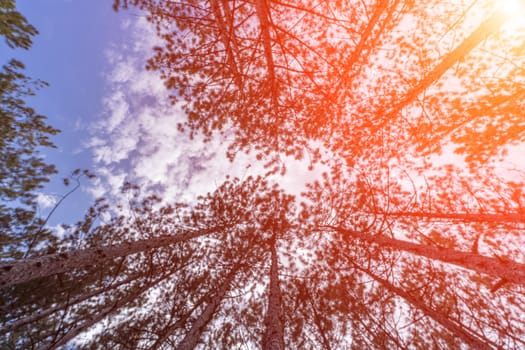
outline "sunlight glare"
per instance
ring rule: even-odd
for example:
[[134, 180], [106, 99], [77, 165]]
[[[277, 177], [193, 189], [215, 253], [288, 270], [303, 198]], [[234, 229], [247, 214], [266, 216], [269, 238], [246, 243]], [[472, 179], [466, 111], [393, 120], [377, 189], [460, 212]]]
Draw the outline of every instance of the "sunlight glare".
[[510, 15], [516, 15], [521, 12], [522, 15], [525, 7], [525, 5], [523, 0], [501, 0], [500, 3], [505, 12], [509, 14]]
[[509, 17], [509, 21], [513, 27], [519, 26], [521, 27], [525, 26], [525, 0], [498, 0], [498, 4], [504, 13]]

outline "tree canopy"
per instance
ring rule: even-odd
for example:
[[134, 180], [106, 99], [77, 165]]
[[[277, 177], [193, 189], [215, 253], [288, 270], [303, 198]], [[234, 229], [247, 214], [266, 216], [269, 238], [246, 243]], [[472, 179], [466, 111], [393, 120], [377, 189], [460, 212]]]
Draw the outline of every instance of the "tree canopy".
[[236, 134], [231, 146], [232, 157], [237, 150], [256, 150], [265, 155], [290, 154], [300, 158], [308, 151], [318, 160], [314, 141], [319, 142], [336, 155], [344, 156], [351, 163], [378, 155], [379, 144], [389, 156], [400, 156], [416, 147], [419, 153], [432, 152], [451, 141], [457, 143], [456, 150], [465, 154], [468, 160], [476, 164], [500, 153], [507, 144], [524, 141], [524, 129], [518, 114], [522, 105], [523, 28], [515, 30], [506, 26], [511, 16], [494, 1], [463, 2], [444, 0], [429, 4], [410, 1], [349, 1], [331, 2], [306, 0], [292, 3], [279, 1], [199, 1], [127, 0], [115, 2], [115, 8], [138, 7], [149, 13], [148, 19], [155, 25], [162, 42], [149, 61], [148, 68], [160, 71], [166, 85], [173, 93], [173, 99], [184, 103], [188, 116], [183, 128], [209, 136], [215, 130]]
[[[0, 263], [0, 345], [5, 348], [160, 349], [296, 349], [520, 349], [525, 347], [525, 258], [523, 236], [525, 225], [524, 174], [518, 170], [511, 174], [500, 169], [507, 151], [524, 141], [525, 129], [522, 118], [524, 28], [511, 28], [508, 14], [494, 1], [441, 0], [430, 3], [398, 0], [343, 1], [197, 0], [115, 0], [115, 10], [135, 7], [147, 14], [161, 41], [146, 67], [159, 72], [175, 103], [182, 103], [188, 116], [180, 131], [212, 137], [218, 133], [233, 135], [229, 155], [256, 150], [256, 158], [273, 170], [284, 166], [282, 156], [310, 157], [312, 166], [322, 163], [327, 169], [319, 179], [310, 181], [301, 196], [294, 196], [264, 176], [229, 179], [192, 203], [169, 203], [160, 195], [140, 193], [140, 184], [124, 184], [122, 195], [129, 199], [125, 208], [100, 198], [82, 220], [68, 228], [66, 237], [38, 247], [33, 255], [22, 259], [15, 254]], [[30, 124], [47, 136], [56, 132], [36, 117]], [[22, 188], [14, 196], [29, 196], [42, 180]], [[47, 137], [42, 136], [40, 145], [50, 146]], [[8, 238], [17, 233], [6, 228]]]
[[4, 0], [0, 5], [0, 35], [3, 36], [8, 46], [12, 48], [18, 48], [29, 49], [32, 44], [32, 37], [38, 34], [37, 29], [27, 21], [27, 20], [16, 8], [16, 0]]
[[[37, 113], [34, 109], [26, 104], [26, 99], [34, 95], [36, 91], [47, 84], [44, 82], [32, 79], [23, 74], [24, 64], [18, 60], [12, 59], [0, 69], [0, 256], [18, 257], [22, 254], [19, 248], [26, 250], [35, 243], [35, 232], [42, 238], [46, 236], [42, 221], [36, 213], [36, 190], [41, 189], [45, 183], [49, 181], [49, 176], [56, 173], [55, 166], [46, 162], [40, 152], [42, 148], [55, 147], [50, 138], [59, 131], [46, 123], [46, 117]], [[10, 47], [29, 49], [32, 43], [31, 38], [39, 32], [16, 10], [14, 1], [8, 0], [0, 4], [0, 33]]]

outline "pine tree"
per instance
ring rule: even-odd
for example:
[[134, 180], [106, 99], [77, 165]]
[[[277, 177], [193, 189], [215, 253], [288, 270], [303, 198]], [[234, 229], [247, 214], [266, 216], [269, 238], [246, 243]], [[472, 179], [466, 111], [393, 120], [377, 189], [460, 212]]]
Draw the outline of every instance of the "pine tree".
[[16, 0], [4, 0], [0, 5], [0, 36], [3, 36], [8, 46], [12, 48], [18, 48], [29, 49], [32, 44], [32, 36], [38, 35], [38, 30], [32, 25], [26, 19], [16, 8]]
[[[148, 19], [154, 24], [163, 43], [156, 49], [147, 67], [159, 71], [175, 101], [182, 101], [189, 118], [181, 128], [210, 137], [212, 133], [233, 125], [235, 136], [230, 149], [232, 158], [237, 151], [254, 149], [267, 159], [277, 160], [279, 153], [301, 158], [308, 152], [315, 162], [320, 155], [311, 141], [321, 143], [335, 155], [343, 157], [352, 165], [359, 160], [361, 165], [381, 152], [383, 157], [415, 157], [440, 150], [443, 138], [457, 143], [457, 148], [473, 166], [500, 153], [508, 143], [517, 142], [523, 138], [523, 128], [518, 119], [519, 102], [523, 89], [516, 77], [520, 76], [522, 36], [505, 27], [510, 17], [497, 3], [489, 1], [465, 3], [437, 2], [432, 5], [410, 1], [341, 1], [334, 3], [319, 1], [216, 1], [176, 2], [160, 0], [121, 0], [113, 2], [116, 9], [137, 7], [149, 14]], [[483, 80], [482, 76], [491, 76], [490, 81]]]
[[[56, 171], [54, 165], [46, 163], [40, 152], [41, 147], [55, 147], [49, 138], [59, 131], [46, 123], [46, 117], [39, 114], [32, 108], [26, 105], [25, 99], [35, 94], [34, 92], [47, 84], [38, 80], [33, 80], [23, 74], [24, 64], [12, 58], [0, 69], [0, 155], [0, 225], [0, 256], [20, 257], [22, 252], [37, 236], [40, 241], [48, 240], [50, 245], [53, 239], [47, 230], [43, 228], [43, 220], [36, 215], [35, 191], [41, 188]], [[14, 0], [5, 0], [0, 5], [0, 36], [4, 37], [9, 47], [29, 49], [32, 43], [32, 39], [38, 32], [16, 8]]]
[[[51, 246], [55, 251], [0, 263], [3, 347], [52, 349], [67, 346], [92, 349], [293, 348], [309, 349], [424, 348], [520, 349], [525, 346], [524, 300], [525, 266], [521, 250], [523, 225], [523, 177], [503, 178], [486, 161], [523, 136], [518, 116], [522, 86], [512, 75], [520, 76], [521, 42], [507, 32], [505, 15], [492, 3], [435, 1], [432, 5], [411, 1], [253, 1], [210, 0], [179, 2], [160, 0], [116, 0], [115, 9], [135, 6], [147, 11], [163, 42], [147, 66], [160, 71], [175, 99], [184, 102], [189, 121], [180, 128], [209, 137], [232, 126], [235, 137], [229, 153], [253, 149], [273, 167], [284, 154], [300, 158], [311, 151], [314, 162], [322, 158], [314, 145], [321, 143], [328, 157], [321, 160], [330, 168], [321, 180], [310, 183], [300, 201], [264, 178], [232, 179], [193, 203], [162, 206], [160, 197], [132, 198], [130, 215], [119, 215], [116, 208], [99, 201], [71, 231], [71, 236]], [[454, 141], [470, 166], [438, 166], [422, 156]], [[480, 73], [493, 74], [495, 82], [485, 83]], [[509, 51], [504, 59], [484, 54]], [[498, 135], [481, 141], [478, 135]], [[96, 223], [101, 216], [113, 218]]]

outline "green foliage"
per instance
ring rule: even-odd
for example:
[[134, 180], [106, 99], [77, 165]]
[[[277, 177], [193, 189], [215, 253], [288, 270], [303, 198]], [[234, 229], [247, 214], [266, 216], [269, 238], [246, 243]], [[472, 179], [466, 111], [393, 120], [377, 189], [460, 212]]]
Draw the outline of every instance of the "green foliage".
[[50, 175], [56, 172], [55, 167], [45, 163], [39, 152], [39, 147], [55, 147], [50, 140], [49, 136], [57, 134], [58, 130], [46, 124], [45, 117], [36, 113], [34, 109], [26, 105], [25, 98], [34, 95], [34, 90], [46, 84], [39, 81], [32, 81], [20, 71], [24, 69], [24, 64], [16, 60], [11, 60], [7, 65], [3, 66], [0, 72], [0, 151], [2, 155], [0, 159], [0, 200], [4, 201], [21, 200], [23, 204], [31, 204], [35, 189], [39, 189], [47, 181]]
[[[56, 170], [54, 165], [46, 163], [39, 150], [44, 147], [54, 147], [50, 137], [59, 131], [47, 124], [45, 117], [26, 104], [26, 99], [34, 95], [36, 91], [47, 84], [38, 80], [32, 80], [23, 73], [24, 64], [12, 58], [0, 71], [0, 256], [20, 257], [24, 248], [48, 237], [50, 232], [42, 228], [44, 221], [36, 216], [35, 191], [42, 188]], [[0, 3], [0, 35], [4, 37], [9, 47], [29, 49], [32, 44], [32, 37], [39, 33], [16, 8], [14, 0], [5, 0]]]
[[12, 48], [17, 48], [29, 49], [32, 44], [32, 37], [38, 34], [37, 28], [29, 24], [27, 20], [20, 12], [16, 10], [16, 0], [3, 0], [0, 4], [0, 36], [3, 36], [8, 46]]

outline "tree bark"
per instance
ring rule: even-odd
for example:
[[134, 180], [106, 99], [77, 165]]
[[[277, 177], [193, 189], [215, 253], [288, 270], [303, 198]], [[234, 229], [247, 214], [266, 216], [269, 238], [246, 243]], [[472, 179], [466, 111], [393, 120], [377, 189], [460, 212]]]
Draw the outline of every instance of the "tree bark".
[[388, 8], [388, 0], [381, 0], [378, 4], [360, 37], [359, 41], [349, 58], [347, 62], [343, 65], [342, 78], [336, 89], [337, 94], [340, 90], [346, 88], [345, 86], [350, 79], [347, 75], [352, 73], [352, 70], [355, 64], [357, 64], [359, 60], [367, 42], [370, 38], [381, 16]]
[[101, 261], [145, 251], [152, 249], [170, 245], [215, 232], [221, 228], [213, 227], [215, 228], [186, 232], [172, 236], [164, 236], [132, 242], [125, 242], [117, 245], [91, 248], [65, 253], [52, 254], [44, 256], [10, 262], [0, 263], [0, 288], [4, 288], [32, 280], [52, 275], [95, 264]]
[[406, 300], [410, 304], [438, 323], [464, 342], [469, 345], [472, 349], [487, 350], [492, 350], [493, 348], [460, 326], [438, 311], [428, 306], [424, 303], [403, 290], [393, 285], [388, 281], [381, 278], [375, 275], [369, 271], [361, 268], [352, 262], [352, 265], [369, 276], [384, 287], [393, 294], [398, 296]]
[[504, 23], [507, 17], [501, 11], [497, 11], [490, 17], [481, 23], [458, 47], [448, 54], [412, 89], [404, 97], [388, 114], [392, 116], [398, 113], [402, 109], [411, 103], [420, 94], [429, 87], [442, 76], [445, 72], [477, 46], [481, 42], [486, 39], [489, 35], [498, 30], [500, 26]]
[[262, 43], [263, 44], [264, 54], [267, 66], [268, 78], [268, 83], [272, 99], [272, 103], [276, 104], [277, 94], [277, 89], [275, 68], [274, 57], [273, 59], [272, 40], [270, 30], [271, 25], [270, 18], [270, 12], [269, 5], [267, 0], [256, 0], [255, 6], [256, 8], [256, 14], [258, 18], [260, 26]]
[[129, 283], [137, 279], [137, 276], [132, 276], [122, 281], [92, 291], [75, 297], [71, 299], [66, 302], [56, 305], [47, 309], [41, 310], [31, 315], [25, 317], [5, 326], [0, 329], [0, 334], [5, 334], [14, 330], [19, 327], [42, 319], [58, 311], [63, 310], [71, 306], [75, 305], [84, 301], [92, 297], [106, 292], [117, 288], [122, 285]]
[[176, 330], [184, 326], [184, 325], [195, 309], [202, 305], [205, 300], [204, 296], [184, 315], [180, 318], [174, 323], [165, 327], [159, 337], [154, 344], [149, 347], [148, 350], [156, 350], [162, 346], [172, 334]]
[[284, 325], [282, 311], [282, 299], [278, 274], [278, 261], [274, 238], [271, 245], [271, 260], [270, 275], [269, 292], [267, 314], [265, 320], [265, 332], [263, 336], [262, 345], [263, 350], [284, 350]]
[[462, 222], [471, 222], [494, 223], [525, 223], [525, 215], [516, 213], [512, 214], [484, 214], [480, 213], [476, 214], [464, 213], [443, 213], [421, 212], [390, 212], [384, 214], [385, 216], [398, 217], [411, 217], [444, 220], [456, 220]]
[[133, 288], [133, 292], [122, 299], [117, 300], [116, 302], [91, 315], [82, 323], [72, 328], [61, 338], [56, 341], [40, 346], [37, 350], [50, 350], [57, 349], [63, 345], [67, 344], [71, 340], [89, 328], [101, 321], [106, 317], [128, 304], [132, 302], [145, 292], [167, 278], [173, 273], [169, 272], [153, 281], [147, 282], [141, 287]]
[[385, 248], [391, 248], [399, 251], [403, 251], [432, 259], [459, 266], [463, 268], [492, 276], [496, 278], [501, 278], [515, 284], [525, 285], [525, 264], [500, 259], [500, 258], [489, 257], [474, 253], [445, 248], [419, 244], [393, 238], [383, 235], [377, 235], [361, 234], [351, 230], [347, 230], [336, 227], [328, 227], [331, 229], [345, 236], [369, 243], [373, 243]]
[[197, 345], [206, 326], [211, 320], [215, 312], [219, 306], [230, 287], [230, 285], [241, 266], [239, 261], [232, 269], [227, 276], [224, 282], [220, 286], [218, 290], [201, 314], [195, 321], [190, 329], [184, 338], [177, 347], [177, 350], [192, 350]]
[[[220, 5], [219, 0], [210, 0], [211, 8], [218, 26], [220, 38], [224, 45], [228, 62], [229, 63], [231, 72], [234, 78], [235, 83], [239, 89], [242, 88], [242, 76], [235, 56], [239, 57], [239, 50], [236, 43], [233, 31], [233, 18], [227, 14], [230, 12], [225, 8], [223, 13]], [[228, 4], [224, 2], [223, 6], [228, 6]], [[225, 23], [225, 18], [229, 22]]]

